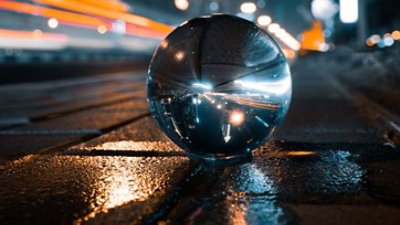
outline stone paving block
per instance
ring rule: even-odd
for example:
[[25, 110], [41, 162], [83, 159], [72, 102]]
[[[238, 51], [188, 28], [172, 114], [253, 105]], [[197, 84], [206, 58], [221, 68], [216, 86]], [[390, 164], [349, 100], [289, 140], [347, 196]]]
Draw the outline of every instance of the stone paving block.
[[274, 135], [274, 139], [279, 140], [285, 140], [290, 142], [335, 143], [384, 143], [383, 130], [370, 124], [365, 117], [364, 119], [361, 113], [348, 102], [341, 102], [338, 100], [326, 100], [317, 106], [309, 107], [303, 107], [306, 105], [313, 105], [312, 101], [298, 100], [294, 99], [286, 119], [282, 125]]
[[36, 123], [31, 124], [13, 129], [5, 130], [0, 131], [0, 157], [8, 159], [35, 153], [44, 150], [79, 141], [84, 138], [103, 134], [101, 130], [125, 121], [130, 120], [147, 113], [147, 103], [143, 101], [129, 101], [122, 103], [113, 105], [89, 110], [75, 113], [65, 116]]
[[77, 141], [88, 134], [82, 134], [77, 133], [73, 134], [53, 135], [49, 134], [27, 135], [0, 135], [0, 159], [6, 160], [18, 158], [26, 155], [38, 153], [39, 151], [43, 150], [57, 146], [63, 145], [72, 141]]
[[[382, 159], [378, 161], [368, 164], [364, 164], [368, 172], [365, 177], [366, 182], [368, 183], [368, 187], [371, 191], [371, 195], [380, 200], [384, 202], [393, 203], [400, 203], [400, 161], [398, 155], [397, 157], [392, 155], [391, 157], [385, 157], [386, 159]], [[385, 152], [381, 152], [382, 155], [390, 154], [391, 153]]]
[[0, 126], [21, 125], [27, 124], [40, 118], [50, 118], [55, 115], [59, 116], [64, 114], [68, 114], [97, 107], [101, 107], [105, 105], [115, 104], [122, 101], [126, 101], [130, 99], [138, 99], [135, 95], [130, 93], [125, 95], [111, 96], [111, 97], [94, 100], [75, 100], [72, 102], [63, 102], [60, 104], [56, 104], [41, 106], [24, 107], [10, 108], [1, 108], [0, 117]]
[[309, 68], [301, 68], [297, 65], [293, 78], [293, 98], [286, 118], [284, 122], [274, 135], [274, 139], [292, 142], [331, 143], [385, 143], [384, 132], [382, 128], [374, 126], [371, 122], [355, 105], [350, 99], [328, 80], [325, 78], [323, 73], [319, 74], [312, 73]]
[[[71, 101], [71, 108], [75, 107], [87, 97], [88, 102], [124, 95], [138, 83], [140, 98], [128, 102], [85, 110], [13, 129], [0, 131], [0, 151], [4, 151], [4, 157], [0, 157], [0, 224], [135, 224], [139, 223], [150, 224], [282, 224], [399, 224], [400, 186], [399, 179], [400, 151], [384, 144], [384, 128], [376, 127], [351, 100], [335, 86], [330, 78], [335, 68], [316, 70], [316, 64], [307, 58], [302, 58], [293, 65], [293, 102], [286, 121], [274, 136], [275, 140], [254, 151], [254, 161], [225, 168], [212, 168], [200, 165], [189, 165], [189, 160], [182, 151], [165, 137], [148, 115], [147, 104], [144, 99], [144, 75], [137, 80], [126, 77], [111, 77], [94, 80], [67, 81], [56, 88], [49, 86], [31, 86], [40, 91], [37, 95], [27, 96], [31, 89], [13, 96], [13, 89], [8, 89], [0, 102], [10, 104], [15, 99], [15, 105], [8, 105], [10, 111], [0, 115], [2, 119], [30, 118], [24, 114], [24, 107], [41, 108], [60, 106], [61, 111], [69, 109], [65, 103]], [[13, 161], [2, 159], [8, 154], [20, 156], [68, 142], [93, 135], [101, 135], [106, 128], [126, 121], [130, 124], [88, 141], [52, 155], [29, 155]], [[32, 101], [13, 114], [13, 109], [31, 97]], [[51, 99], [42, 98], [48, 95]], [[82, 101], [75, 99], [81, 97]]]
[[60, 117], [24, 126], [5, 131], [0, 131], [0, 135], [3, 133], [8, 133], [12, 131], [26, 132], [28, 134], [33, 131], [45, 130], [52, 131], [72, 130], [89, 129], [96, 129], [100, 130], [108, 127], [134, 118], [148, 113], [148, 107], [146, 102], [142, 100], [132, 100], [108, 106], [86, 110], [70, 114]]
[[120, 86], [108, 87], [104, 87], [104, 85], [99, 85], [95, 87], [83, 89], [78, 89], [78, 91], [76, 87], [70, 87], [65, 90], [61, 90], [55, 89], [55, 91], [49, 92], [38, 90], [29, 90], [23, 91], [22, 95], [17, 90], [13, 91], [12, 95], [7, 98], [2, 100], [3, 101], [0, 105], [0, 107], [12, 108], [25, 107], [32, 107], [49, 106], [66, 102], [66, 103], [74, 101], [84, 100], [86, 99], [91, 100], [95, 100], [99, 98], [103, 98], [112, 95], [119, 94], [123, 94], [131, 92], [135, 92], [146, 89], [145, 88], [142, 83], [126, 83], [124, 84], [120, 84]]
[[332, 205], [301, 205], [287, 204], [286, 207], [297, 215], [297, 224], [302, 225], [321, 225], [354, 224], [354, 225], [363, 224], [379, 225], [383, 224], [388, 225], [396, 225], [400, 224], [400, 209], [397, 207], [393, 207], [385, 205]]
[[[384, 52], [379, 51], [369, 52], [361, 52], [355, 53], [348, 49], [347, 55], [353, 55], [350, 60], [346, 60], [338, 63], [337, 56], [333, 55], [326, 56], [315, 59], [314, 63], [324, 63], [326, 70], [331, 71], [330, 76], [334, 76], [339, 79], [344, 84], [349, 87], [354, 91], [366, 96], [369, 99], [377, 103], [393, 113], [397, 115], [400, 110], [400, 99], [397, 97], [400, 96], [400, 92], [398, 88], [399, 80], [399, 54], [398, 49], [394, 48], [392, 49], [388, 49]], [[332, 60], [326, 60], [329, 56]], [[312, 65], [308, 65], [310, 68]]]
[[31, 156], [0, 166], [0, 218], [1, 224], [86, 224], [137, 224], [145, 216], [152, 213], [176, 184], [187, 175], [189, 168], [188, 158], [182, 157], [169, 157], [165, 158], [145, 157], [90, 157], [68, 156]]
[[[376, 210], [373, 215], [374, 220], [362, 224], [377, 224], [380, 215], [388, 213], [387, 224], [397, 224], [399, 209], [388, 206], [382, 207], [390, 199], [391, 204], [400, 204], [399, 197], [400, 189], [390, 188], [393, 179], [397, 179], [398, 173], [391, 169], [394, 163], [400, 164], [400, 152], [394, 149], [388, 148], [382, 154], [380, 145], [350, 144], [346, 146], [328, 144], [324, 145], [315, 144], [277, 143], [269, 143], [254, 153], [254, 158], [252, 162], [223, 169], [216, 169], [205, 173], [197, 178], [197, 182], [192, 186], [190, 191], [182, 197], [174, 210], [162, 220], [168, 224], [182, 223], [187, 224], [296, 224], [301, 223], [303, 216], [307, 222], [314, 216], [309, 213], [304, 215], [292, 209], [298, 205], [313, 205], [317, 214], [319, 205], [326, 205], [327, 212], [331, 213], [328, 218], [336, 216], [348, 216], [346, 224], [360, 224], [356, 221], [368, 221], [364, 218], [368, 211]], [[343, 206], [355, 211], [360, 209], [360, 213], [341, 213], [337, 209]], [[388, 165], [375, 168], [369, 166], [377, 163]], [[324, 224], [322, 219], [317, 223], [310, 224]], [[315, 218], [324, 218], [322, 214]], [[377, 196], [377, 193], [386, 196]]]
[[5, 88], [0, 87], [0, 95], [2, 95], [2, 99], [0, 99], [0, 123], [15, 120], [19, 118], [34, 118], [62, 112], [86, 107], [127, 98], [145, 99], [145, 86], [143, 82], [129, 76], [129, 79], [118, 79], [118, 75], [114, 80], [109, 77], [103, 78], [97, 83], [95, 78], [91, 83], [87, 81], [85, 82], [79, 81], [82, 79], [75, 79], [75, 83], [71, 80], [69, 86], [67, 81], [46, 82], [38, 83], [34, 85], [15, 85], [15, 88]]
[[85, 110], [85, 108], [93, 108], [97, 106], [99, 107], [106, 104], [110, 104], [125, 100], [132, 99], [140, 100], [145, 101], [145, 93], [142, 89], [138, 91], [133, 91], [125, 93], [108, 94], [107, 96], [101, 96], [95, 97], [87, 96], [78, 98], [80, 99], [64, 100], [59, 100], [49, 101], [44, 104], [38, 104], [20, 103], [14, 106], [0, 106], [0, 122], [1, 124], [5, 122], [15, 120], [21, 118], [25, 118], [27, 119], [32, 118], [45, 117], [54, 114], [62, 114], [66, 112], [81, 110]]
[[145, 78], [146, 71], [141, 72], [112, 74], [108, 74], [104, 76], [86, 77], [63, 80], [48, 81], [42, 82], [36, 82], [34, 86], [30, 83], [16, 84], [12, 85], [0, 86], [0, 93], [2, 97], [0, 100], [0, 105], [6, 105], [10, 104], [13, 105], [16, 103], [30, 102], [34, 103], [48, 100], [55, 96], [62, 98], [69, 98], [73, 96], [82, 96], [107, 92], [118, 90], [123, 90], [129, 88], [133, 85], [142, 84], [138, 87], [144, 90], [145, 86], [143, 85]]
[[76, 152], [78, 154], [77, 150], [82, 150], [95, 152], [102, 151], [132, 151], [132, 154], [141, 154], [138, 152], [146, 152], [142, 154], [148, 155], [150, 154], [159, 155], [163, 152], [165, 153], [185, 156], [185, 154], [182, 150], [166, 137], [157, 125], [153, 118], [149, 116], [123, 127], [79, 145], [71, 147], [66, 153]]
[[[63, 96], [60, 94], [56, 96], [43, 96], [42, 100], [13, 101], [15, 102], [0, 105], [1, 109], [7, 111], [0, 114], [2, 116], [6, 116], [8, 111], [29, 110], [43, 110], [47, 109], [49, 110], [53, 108], [59, 107], [63, 109], [69, 105], [74, 107], [88, 105], [93, 105], [98, 103], [121, 99], [124, 97], [130, 97], [140, 99], [145, 99], [145, 92], [143, 88], [139, 89], [136, 88], [129, 91], [104, 93], [96, 95], [88, 94], [83, 94], [79, 96], [73, 96], [66, 94]], [[138, 84], [137, 86], [143, 86]]]

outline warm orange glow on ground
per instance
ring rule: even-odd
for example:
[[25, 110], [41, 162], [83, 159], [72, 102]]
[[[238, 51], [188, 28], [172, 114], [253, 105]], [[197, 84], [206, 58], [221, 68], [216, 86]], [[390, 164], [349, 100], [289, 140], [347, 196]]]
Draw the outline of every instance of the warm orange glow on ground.
[[83, 149], [88, 150], [104, 150], [102, 149], [111, 150], [131, 150], [133, 149], [143, 151], [149, 151], [157, 149], [157, 150], [170, 151], [174, 151], [180, 148], [171, 142], [157, 141], [116, 141], [114, 142], [105, 142], [93, 147], [87, 147]]
[[312, 151], [296, 150], [298, 151], [290, 151], [286, 152], [286, 155], [291, 156], [307, 156], [316, 154], [316, 152]]

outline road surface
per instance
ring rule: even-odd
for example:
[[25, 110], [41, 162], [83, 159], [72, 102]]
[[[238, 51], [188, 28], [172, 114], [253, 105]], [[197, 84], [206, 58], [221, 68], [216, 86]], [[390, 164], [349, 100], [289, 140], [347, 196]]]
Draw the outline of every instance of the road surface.
[[145, 70], [108, 75], [42, 82], [35, 84], [13, 84], [0, 86], [0, 224], [7, 224], [278, 224], [328, 225], [333, 224], [400, 224], [400, 199], [399, 100], [398, 81], [400, 73], [397, 51], [375, 52], [353, 52], [345, 49], [323, 55], [317, 54], [298, 59], [292, 66], [293, 84], [293, 99], [287, 118], [272, 140], [253, 152], [253, 161], [225, 168], [209, 168], [190, 161], [184, 152], [168, 140], [156, 126], [150, 115], [145, 98]]

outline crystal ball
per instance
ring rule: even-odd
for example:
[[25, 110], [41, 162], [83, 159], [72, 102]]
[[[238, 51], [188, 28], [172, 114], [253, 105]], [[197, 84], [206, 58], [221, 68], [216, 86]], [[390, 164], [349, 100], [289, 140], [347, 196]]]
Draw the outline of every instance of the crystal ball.
[[288, 64], [282, 51], [274, 39], [266, 32], [251, 22], [237, 17], [226, 15], [213, 15], [196, 18], [184, 23], [178, 27], [163, 40], [154, 54], [151, 60], [148, 72], [147, 85], [147, 99], [153, 116], [167, 136], [180, 147], [189, 153], [189, 157], [211, 161], [225, 161], [247, 157], [253, 149], [257, 148], [270, 138], [275, 129], [284, 119], [291, 100], [291, 77]]

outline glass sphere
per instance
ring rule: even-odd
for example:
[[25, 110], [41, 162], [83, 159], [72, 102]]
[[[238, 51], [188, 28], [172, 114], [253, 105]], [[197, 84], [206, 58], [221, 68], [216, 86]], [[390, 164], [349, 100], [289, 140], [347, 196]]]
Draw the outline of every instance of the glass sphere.
[[226, 15], [213, 15], [193, 19], [176, 28], [160, 45], [153, 56], [148, 70], [147, 87], [147, 98], [152, 114], [166, 135], [179, 146], [188, 152], [190, 157], [211, 161], [224, 161], [246, 157], [256, 148], [263, 144], [272, 134], [275, 129], [283, 120], [289, 107], [291, 96], [291, 78], [288, 64], [280, 48], [270, 35], [251, 22], [237, 17]]

